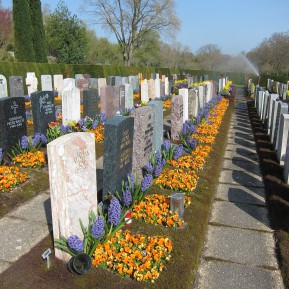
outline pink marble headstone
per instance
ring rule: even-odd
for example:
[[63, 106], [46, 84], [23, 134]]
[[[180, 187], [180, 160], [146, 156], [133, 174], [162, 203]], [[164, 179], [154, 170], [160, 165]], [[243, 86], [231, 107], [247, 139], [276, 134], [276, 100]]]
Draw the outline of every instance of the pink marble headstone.
[[[90, 210], [97, 213], [97, 197], [96, 176], [95, 145], [94, 134], [86, 132], [77, 132], [62, 136], [49, 143], [47, 146], [51, 202], [54, 240], [62, 236], [67, 238], [72, 235], [77, 235], [80, 239], [84, 239], [79, 222], [80, 218], [86, 228], [88, 224], [88, 214]], [[64, 261], [68, 261], [72, 256], [59, 249], [55, 248], [55, 256]]]

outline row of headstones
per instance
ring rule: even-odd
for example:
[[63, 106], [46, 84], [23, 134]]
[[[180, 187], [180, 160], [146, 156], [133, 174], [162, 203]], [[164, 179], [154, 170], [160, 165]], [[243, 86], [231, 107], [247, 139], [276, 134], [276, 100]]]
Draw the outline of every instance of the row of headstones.
[[[122, 182], [130, 172], [136, 173], [141, 181], [142, 177], [142, 168], [148, 161], [152, 153], [160, 149], [163, 142], [163, 101], [153, 100], [146, 105], [133, 110], [129, 117], [123, 116], [112, 117], [105, 123], [104, 140], [103, 177], [101, 187], [97, 187], [96, 179], [95, 146], [93, 133], [74, 133], [62, 136], [47, 145], [50, 187], [54, 238], [58, 239], [61, 235], [67, 237], [75, 234], [81, 237], [82, 233], [79, 223], [80, 218], [86, 227], [88, 220], [87, 215], [90, 210], [97, 212], [97, 191], [102, 190], [102, 202], [106, 201], [109, 193], [120, 192]], [[205, 85], [191, 90], [185, 89], [180, 89], [180, 95], [172, 97], [172, 115], [178, 115], [178, 120], [172, 118], [172, 130], [175, 126], [175, 121], [180, 121], [181, 127], [188, 115], [195, 114], [189, 104], [189, 99], [194, 99], [194, 106], [203, 107], [205, 102], [211, 100], [216, 84], [209, 82]], [[68, 261], [70, 256], [57, 248], [55, 252], [57, 258]]]
[[262, 122], [267, 129], [267, 132], [270, 137], [270, 141], [274, 146], [277, 156], [280, 165], [284, 165], [283, 171], [283, 175], [286, 182], [289, 183], [289, 133], [288, 135], [289, 127], [289, 111], [288, 102], [282, 99], [279, 94], [269, 93], [269, 91], [257, 86], [255, 92], [255, 106]]
[[[99, 96], [100, 94], [101, 87], [106, 85], [106, 78], [93, 78], [88, 74], [76, 74], [74, 78], [63, 78], [63, 75], [53, 75], [53, 82], [52, 79], [52, 75], [41, 75], [41, 91], [51, 91], [56, 90], [61, 96], [64, 88], [78, 87], [81, 91], [87, 88], [91, 88], [98, 89]], [[24, 91], [23, 80], [22, 76], [10, 76], [9, 80], [10, 97], [24, 96]], [[131, 84], [135, 92], [139, 89], [139, 83], [138, 75], [133, 75], [126, 77], [109, 77], [110, 82], [109, 85]], [[29, 96], [34, 92], [38, 91], [38, 80], [34, 72], [28, 72], [25, 81], [27, 88], [28, 94]], [[4, 75], [0, 75], [0, 97], [8, 97], [8, 92], [7, 81]], [[112, 81], [116, 79], [118, 81]]]
[[286, 98], [286, 91], [288, 91], [289, 89], [289, 81], [287, 81], [286, 85], [285, 83], [281, 83], [277, 81], [275, 81], [271, 79], [267, 79], [267, 90], [271, 93], [278, 94], [280, 98], [285, 100]]

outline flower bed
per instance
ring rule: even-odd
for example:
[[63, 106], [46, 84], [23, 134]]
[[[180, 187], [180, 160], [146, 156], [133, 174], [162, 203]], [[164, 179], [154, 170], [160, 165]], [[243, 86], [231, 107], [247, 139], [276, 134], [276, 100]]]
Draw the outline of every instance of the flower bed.
[[1, 166], [0, 167], [0, 191], [1, 193], [5, 192], [9, 192], [16, 186], [22, 183], [23, 183], [29, 178], [27, 173], [22, 173], [18, 167], [12, 166], [7, 166], [3, 165]]
[[172, 242], [168, 237], [160, 236], [147, 236], [139, 234], [134, 235], [129, 230], [123, 231], [119, 230], [115, 235], [102, 245], [99, 244], [94, 253], [94, 257], [92, 263], [95, 266], [111, 270], [123, 276], [132, 278], [138, 281], [153, 282], [158, 278], [159, 274], [165, 267], [165, 262], [171, 259]]
[[[132, 212], [132, 217], [135, 219], [141, 219], [148, 223], [157, 225], [158, 224], [162, 224], [167, 227], [182, 227], [184, 224], [184, 220], [180, 219], [177, 213], [173, 214], [170, 210], [170, 199], [171, 198], [156, 194], [152, 194], [154, 195], [149, 195], [144, 198], [145, 199], [134, 206]], [[186, 196], [185, 199], [185, 207], [187, 207], [191, 202], [190, 198]]]
[[40, 151], [36, 150], [34, 151], [29, 152], [21, 154], [20, 154], [12, 158], [13, 163], [17, 164], [21, 167], [28, 168], [42, 168], [46, 163], [45, 159], [45, 155], [43, 151]]

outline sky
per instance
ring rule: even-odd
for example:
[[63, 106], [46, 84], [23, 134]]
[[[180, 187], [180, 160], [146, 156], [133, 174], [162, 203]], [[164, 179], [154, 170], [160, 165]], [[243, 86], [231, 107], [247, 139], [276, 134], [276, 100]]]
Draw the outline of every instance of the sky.
[[[175, 7], [177, 16], [181, 22], [181, 26], [176, 35], [176, 41], [184, 45], [188, 46], [193, 53], [197, 53], [199, 48], [208, 44], [216, 44], [223, 54], [237, 55], [242, 52], [248, 52], [256, 47], [266, 38], [270, 38], [274, 32], [289, 32], [289, 0], [283, 0], [203, 0], [175, 0]], [[84, 14], [80, 12], [80, 7], [84, 1], [64, 0], [71, 12], [86, 22], [87, 20]], [[48, 3], [52, 12], [56, 7], [59, 0], [41, 0], [42, 6]], [[12, 0], [0, 0], [4, 8], [12, 8]], [[97, 36], [102, 37], [106, 36], [99, 26], [94, 26]], [[110, 36], [110, 40], [115, 42], [114, 38]]]

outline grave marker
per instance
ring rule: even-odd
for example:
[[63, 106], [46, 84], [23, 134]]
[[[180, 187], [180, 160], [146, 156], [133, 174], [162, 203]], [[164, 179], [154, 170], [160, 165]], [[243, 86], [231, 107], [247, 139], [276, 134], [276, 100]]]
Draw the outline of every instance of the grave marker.
[[5, 76], [0, 74], [0, 98], [4, 97], [8, 97], [7, 85], [7, 81]]
[[174, 140], [179, 140], [179, 134], [182, 130], [183, 126], [183, 97], [180, 95], [176, 95], [172, 97], [171, 108], [171, 139]]
[[87, 116], [93, 119], [97, 115], [99, 114], [98, 102], [99, 96], [98, 98], [98, 93], [97, 89], [84, 89], [83, 92], [83, 117], [85, 117]]
[[63, 88], [64, 90], [63, 85], [63, 75], [61, 74], [57, 75], [53, 75], [54, 90], [56, 90], [57, 91], [59, 96], [62, 96]]
[[285, 156], [286, 150], [287, 141], [288, 137], [289, 125], [289, 114], [287, 113], [285, 114], [281, 114], [280, 121], [278, 136], [278, 142], [277, 153], [277, 157], [280, 163], [280, 165], [284, 165]]
[[27, 76], [25, 80], [27, 87], [29, 97], [32, 93], [37, 91], [38, 80], [37, 79], [34, 72], [29, 72], [28, 71]]
[[41, 90], [44, 91], [51, 91], [53, 90], [52, 83], [52, 76], [50, 75], [41, 75]]
[[115, 194], [116, 191], [121, 192], [122, 181], [126, 179], [128, 173], [132, 172], [132, 160], [133, 142], [133, 138], [134, 118], [130, 117], [118, 116], [112, 118], [105, 123], [104, 136], [104, 150], [103, 173], [103, 191], [102, 200], [105, 201], [109, 193]]
[[81, 117], [80, 112], [80, 90], [76, 87], [72, 87], [74, 88], [67, 88], [63, 90], [62, 97], [62, 121], [63, 125], [67, 125], [70, 121], [78, 122], [79, 121]]
[[52, 91], [43, 91], [39, 92], [35, 92], [31, 94], [31, 102], [33, 117], [34, 133], [38, 133], [46, 135], [47, 129], [48, 129], [48, 125], [50, 122], [54, 122], [56, 121], [55, 112], [54, 99], [54, 95]]
[[[54, 240], [59, 239], [61, 235], [67, 238], [73, 235], [76, 235], [82, 239], [83, 235], [79, 221], [80, 218], [85, 228], [88, 226], [88, 212], [92, 211], [97, 214], [97, 198], [96, 175], [95, 148], [95, 141], [93, 133], [83, 132], [75, 132], [60, 137], [51, 142], [47, 145], [48, 161], [50, 188], [51, 204], [53, 227], [53, 234]], [[55, 246], [55, 256], [60, 259], [67, 262], [72, 257]]]
[[21, 136], [27, 135], [26, 117], [25, 110], [25, 101], [23, 97], [5, 97], [0, 99], [0, 147], [6, 152], [10, 152], [11, 147], [16, 145], [18, 141], [23, 137]]
[[24, 97], [24, 93], [23, 82], [22, 76], [10, 76], [9, 79], [10, 97]]
[[184, 89], [179, 89], [179, 96], [180, 94], [183, 98], [183, 123], [185, 123], [186, 119], [187, 121], [189, 117], [188, 116], [188, 89], [186, 88], [182, 88]]

